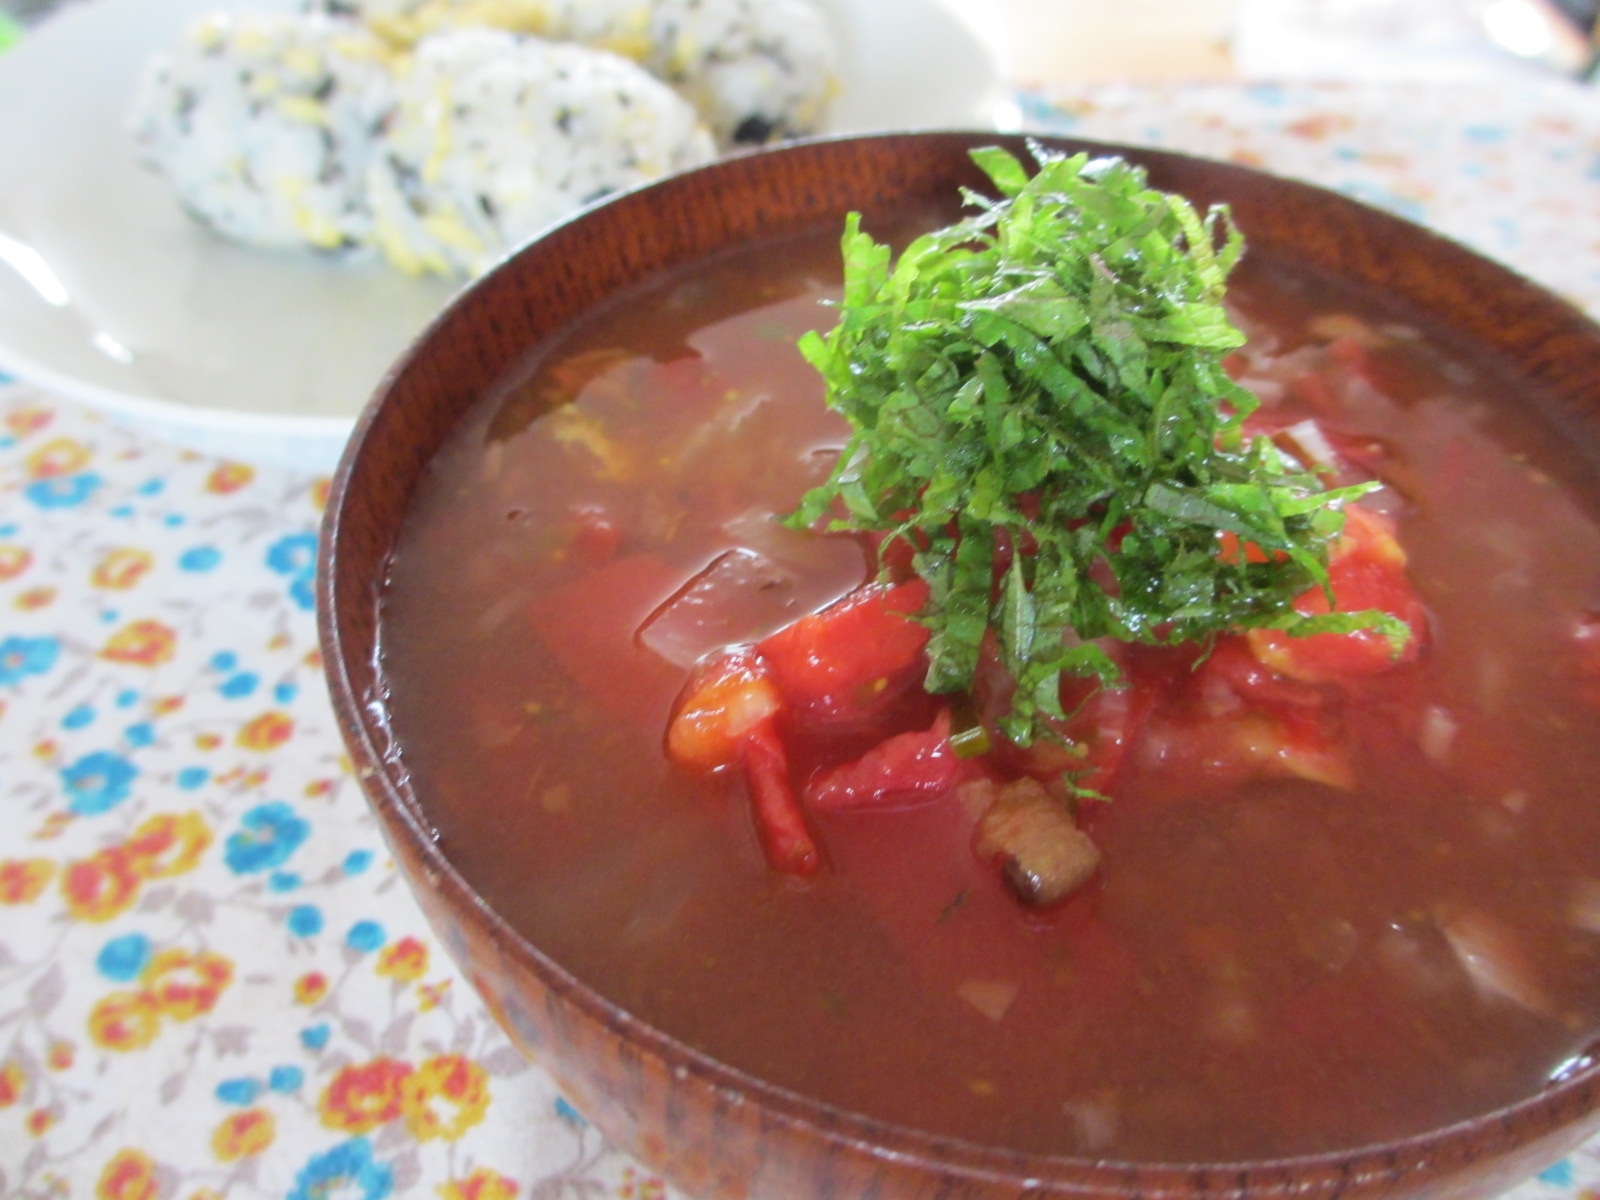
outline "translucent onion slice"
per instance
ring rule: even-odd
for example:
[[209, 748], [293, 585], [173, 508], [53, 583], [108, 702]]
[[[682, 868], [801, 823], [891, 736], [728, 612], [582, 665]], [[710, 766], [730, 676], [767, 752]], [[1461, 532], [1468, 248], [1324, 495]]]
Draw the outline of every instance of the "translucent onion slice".
[[1441, 930], [1464, 970], [1481, 995], [1509, 1001], [1531, 1012], [1546, 1016], [1554, 1015], [1555, 1006], [1544, 988], [1514, 931], [1499, 919], [1477, 910], [1468, 910], [1441, 924]]

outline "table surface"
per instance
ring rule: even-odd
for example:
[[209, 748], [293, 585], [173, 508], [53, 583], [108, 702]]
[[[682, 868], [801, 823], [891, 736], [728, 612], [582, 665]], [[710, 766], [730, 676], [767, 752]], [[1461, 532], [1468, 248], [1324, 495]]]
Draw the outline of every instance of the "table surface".
[[[1277, 79], [1393, 78], [1460, 79], [1525, 72], [1534, 64], [1551, 71], [1578, 72], [1597, 49], [1555, 0], [941, 0], [968, 23], [991, 48], [1005, 79], [1055, 87], [1115, 81], [1215, 81], [1270, 77]], [[1505, 42], [1520, 48], [1526, 59], [1506, 50]]]
[[[0, 1166], [0, 1196], [134, 1200], [408, 1195], [453, 1200], [664, 1195], [665, 1186], [614, 1150], [503, 1037], [432, 938], [394, 869], [351, 778], [321, 680], [310, 585], [326, 478], [198, 456], [17, 381], [0, 381]], [[1013, 109], [1024, 127], [1190, 150], [1312, 179], [1426, 223], [1505, 261], [1600, 315], [1600, 107], [1593, 92], [1533, 77], [1515, 85], [1149, 83], [1018, 89]], [[1600, 1147], [1585, 1147], [1516, 1191], [1517, 1200], [1600, 1197]]]

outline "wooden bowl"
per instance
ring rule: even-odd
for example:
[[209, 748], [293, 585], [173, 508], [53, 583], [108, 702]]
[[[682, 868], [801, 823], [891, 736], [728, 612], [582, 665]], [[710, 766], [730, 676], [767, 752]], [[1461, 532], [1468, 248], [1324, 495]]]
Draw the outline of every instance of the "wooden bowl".
[[[375, 661], [377, 593], [418, 476], [462, 413], [537, 342], [632, 281], [715, 250], [842, 219], [853, 208], [872, 216], [924, 204], [953, 206], [957, 185], [983, 186], [967, 151], [997, 142], [1023, 154], [1021, 140], [966, 132], [822, 139], [733, 159], [616, 198], [552, 230], [466, 290], [417, 341], [383, 382], [354, 432], [335, 481], [322, 544], [318, 592], [321, 641], [335, 706], [363, 788], [414, 892], [444, 943], [517, 1044], [556, 1078], [580, 1109], [618, 1145], [689, 1192], [701, 1197], [1133, 1197], [1470, 1198], [1491, 1196], [1550, 1163], [1600, 1126], [1600, 1070], [1591, 1067], [1515, 1106], [1423, 1136], [1338, 1154], [1251, 1163], [1145, 1165], [1026, 1155], [890, 1127], [775, 1088], [721, 1064], [644, 1024], [580, 983], [493, 912], [443, 855], [391, 754]], [[1045, 139], [1053, 147], [1121, 154], [1148, 167], [1152, 183], [1203, 204], [1227, 201], [1255, 248], [1382, 289], [1428, 320], [1495, 352], [1574, 434], [1600, 447], [1600, 329], [1555, 297], [1451, 242], [1334, 194], [1243, 168], [1147, 150]]]

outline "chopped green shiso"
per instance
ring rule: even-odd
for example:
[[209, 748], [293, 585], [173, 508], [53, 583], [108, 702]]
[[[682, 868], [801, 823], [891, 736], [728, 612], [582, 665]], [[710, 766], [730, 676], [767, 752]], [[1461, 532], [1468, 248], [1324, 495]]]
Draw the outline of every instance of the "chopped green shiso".
[[[1291, 602], [1310, 585], [1328, 586], [1327, 556], [1343, 525], [1342, 505], [1369, 486], [1330, 490], [1264, 438], [1244, 439], [1240, 426], [1258, 402], [1223, 369], [1223, 358], [1246, 341], [1222, 307], [1226, 279], [1243, 252], [1243, 238], [1223, 206], [1200, 216], [1184, 198], [1147, 187], [1145, 171], [1120, 159], [1059, 154], [1034, 144], [1035, 172], [997, 146], [972, 152], [1002, 198], [963, 192], [975, 215], [914, 240], [897, 259], [850, 215], [843, 237], [844, 285], [837, 326], [802, 338], [800, 350], [825, 379], [828, 404], [847, 418], [853, 431], [828, 482], [808, 493], [788, 520], [794, 526], [888, 533], [914, 547], [913, 565], [932, 593], [919, 618], [931, 628], [927, 689], [943, 694], [969, 689], [989, 630], [1017, 689], [1001, 732], [1024, 747], [1065, 717], [1059, 693], [1063, 673], [1116, 682], [1119, 670], [1095, 639], [1150, 643], [1209, 642], [1224, 631], [1267, 626], [1300, 635], [1375, 627], [1403, 648], [1405, 624], [1380, 612], [1301, 616]], [[1262, 548], [1267, 562], [1219, 553], [1223, 531]], [[1012, 556], [998, 581], [994, 569], [1000, 547], [1031, 547]]]

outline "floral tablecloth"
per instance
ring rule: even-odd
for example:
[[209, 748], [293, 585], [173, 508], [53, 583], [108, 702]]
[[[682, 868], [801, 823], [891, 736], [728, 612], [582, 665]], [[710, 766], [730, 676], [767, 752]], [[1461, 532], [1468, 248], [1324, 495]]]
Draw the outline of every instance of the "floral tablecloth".
[[310, 586], [326, 480], [204, 458], [139, 436], [24, 386], [0, 387], [0, 1165], [0, 1196], [125, 1200], [418, 1195], [477, 1200], [566, 1193], [638, 1197], [661, 1188], [605, 1145], [508, 1044], [434, 943], [397, 875], [348, 771], [320, 673]]
[[[661, 1196], [667, 1188], [614, 1150], [509, 1046], [423, 926], [350, 777], [321, 679], [310, 586], [326, 479], [198, 456], [19, 382], [0, 381], [0, 1197], [166, 1200], [439, 1197], [443, 1200]], [[1600, 313], [1600, 96], [1561, 84], [1479, 90], [1379, 87], [1109, 89], [1017, 97], [1016, 118], [1027, 127], [1193, 150], [1311, 178], [1440, 227]], [[1514, 1192], [1518, 1200], [1600, 1198], [1600, 1145], [1588, 1146]]]

